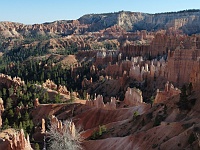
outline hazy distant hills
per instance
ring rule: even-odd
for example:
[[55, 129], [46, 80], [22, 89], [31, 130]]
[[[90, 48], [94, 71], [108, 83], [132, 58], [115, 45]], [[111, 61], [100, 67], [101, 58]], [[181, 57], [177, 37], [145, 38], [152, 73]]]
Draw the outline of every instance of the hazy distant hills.
[[1, 36], [6, 37], [15, 37], [32, 36], [40, 34], [43, 35], [49, 35], [53, 36], [58, 35], [83, 34], [86, 32], [92, 32], [101, 30], [112, 26], [117, 25], [121, 27], [127, 31], [146, 30], [150, 31], [154, 31], [162, 29], [171, 29], [184, 31], [182, 32], [186, 34], [191, 34], [200, 33], [200, 10], [185, 10], [187, 11], [174, 12], [155, 14], [151, 14], [136, 12], [132, 12], [122, 11], [114, 13], [98, 14], [91, 14], [85, 15], [81, 17], [77, 20], [72, 20], [68, 21], [68, 20], [57, 21], [49, 23], [29, 25], [19, 24], [21, 23], [5, 22], [0, 22], [0, 32]]
[[176, 30], [182, 30], [184, 33], [189, 34], [199, 33], [200, 31], [200, 10], [185, 10], [187, 11], [173, 12], [164, 13], [156, 14], [151, 14], [136, 12], [129, 12], [123, 11], [115, 13], [101, 14], [93, 14], [85, 15], [78, 19], [79, 20], [81, 24], [92, 24], [90, 25], [94, 27], [96, 26], [100, 28], [103, 28], [115, 25], [115, 24], [118, 25], [128, 31], [144, 30], [153, 31], [163, 29], [167, 29], [172, 28]]

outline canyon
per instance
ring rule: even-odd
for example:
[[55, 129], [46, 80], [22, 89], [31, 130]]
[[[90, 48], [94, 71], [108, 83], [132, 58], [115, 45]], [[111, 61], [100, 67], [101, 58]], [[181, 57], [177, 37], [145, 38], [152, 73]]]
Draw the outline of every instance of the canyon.
[[200, 28], [199, 24], [200, 10], [187, 10], [186, 11], [152, 14], [122, 11], [117, 13], [95, 14], [85, 15], [76, 20], [64, 20], [41, 24], [27, 25], [11, 22], [0, 22], [0, 52], [2, 53], [0, 61], [0, 129], [0, 149], [16, 150], [21, 149], [27, 150], [35, 148], [37, 143], [41, 148], [49, 148], [47, 143], [51, 137], [51, 127], [62, 136], [66, 132], [73, 139], [79, 142], [82, 148], [88, 150], [98, 150], [161, 149], [165, 150], [176, 149], [200, 149], [200, 126], [199, 121], [200, 91]]

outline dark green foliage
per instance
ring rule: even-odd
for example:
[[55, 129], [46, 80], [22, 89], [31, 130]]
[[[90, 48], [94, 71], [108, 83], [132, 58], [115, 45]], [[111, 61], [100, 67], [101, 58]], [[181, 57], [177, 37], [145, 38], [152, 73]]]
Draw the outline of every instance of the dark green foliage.
[[152, 149], [156, 149], [154, 148], [158, 147], [158, 144], [153, 144], [152, 147]]
[[195, 12], [199, 12], [200, 10], [200, 9], [185, 9], [187, 10], [183, 10], [175, 12], [167, 12], [161, 13], [157, 13], [154, 15], [165, 14], [169, 14], [182, 13]]
[[70, 100], [72, 103], [75, 99], [75, 98], [72, 88], [70, 91]]
[[87, 98], [87, 91], [85, 89], [83, 92], [83, 99], [86, 100]]
[[145, 125], [145, 121], [143, 117], [141, 124], [143, 127]]
[[36, 143], [34, 147], [34, 150], [40, 150], [40, 147], [38, 143]]
[[146, 118], [151, 119], [153, 118], [153, 113], [151, 112], [147, 114], [146, 117]]
[[188, 139], [188, 143], [191, 144], [196, 140], [194, 133], [191, 133]]
[[104, 125], [100, 126], [99, 124], [99, 129], [93, 133], [92, 137], [90, 138], [93, 140], [97, 139], [101, 136], [103, 136], [101, 135], [107, 131], [107, 130], [105, 126]]
[[164, 115], [157, 115], [154, 121], [153, 127], [154, 126], [159, 126], [161, 122], [165, 120], [165, 119]]
[[185, 123], [187, 124], [182, 124], [182, 127], [185, 129], [187, 129], [191, 127], [191, 125], [192, 127], [194, 123]]
[[5, 129], [9, 128], [9, 122], [7, 118], [6, 118], [3, 123], [3, 127], [1, 128]]
[[136, 110], [133, 114], [133, 117], [137, 117], [139, 114], [138, 110], [137, 112]]
[[192, 92], [193, 88], [191, 83], [187, 85], [183, 85], [181, 89], [180, 98], [179, 102], [177, 103], [180, 109], [185, 110], [190, 110], [192, 106], [193, 104], [194, 106], [195, 101], [190, 101], [188, 98], [188, 96], [190, 96]]
[[6, 101], [6, 107], [7, 111], [8, 109], [12, 108], [13, 100], [11, 98], [7, 98]]
[[60, 93], [59, 93], [55, 95], [55, 103], [61, 103], [62, 101], [60, 95]]

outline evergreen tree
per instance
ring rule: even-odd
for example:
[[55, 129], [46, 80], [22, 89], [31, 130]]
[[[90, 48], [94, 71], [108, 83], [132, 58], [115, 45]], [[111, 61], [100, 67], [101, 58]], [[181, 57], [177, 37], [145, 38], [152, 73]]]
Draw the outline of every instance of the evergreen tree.
[[28, 121], [29, 119], [29, 115], [27, 111], [26, 111], [23, 117], [23, 121]]
[[55, 95], [55, 103], [61, 103], [60, 93], [59, 93]]
[[71, 88], [70, 93], [70, 100], [72, 103], [75, 99], [75, 97], [73, 93], [73, 90]]
[[12, 108], [12, 104], [13, 102], [11, 98], [7, 98], [6, 101], [6, 108], [7, 110]]
[[14, 129], [18, 129], [18, 127], [15, 122], [14, 122], [12, 126]]
[[21, 121], [19, 124], [19, 129], [23, 129], [23, 125]]
[[14, 113], [12, 109], [9, 109], [8, 113], [9, 121], [11, 119], [12, 120], [14, 116]]
[[7, 118], [6, 118], [4, 122], [3, 123], [3, 129], [7, 129], [9, 126], [9, 122]]
[[33, 150], [40, 150], [40, 147], [38, 143], [36, 143], [34, 147], [35, 149]]

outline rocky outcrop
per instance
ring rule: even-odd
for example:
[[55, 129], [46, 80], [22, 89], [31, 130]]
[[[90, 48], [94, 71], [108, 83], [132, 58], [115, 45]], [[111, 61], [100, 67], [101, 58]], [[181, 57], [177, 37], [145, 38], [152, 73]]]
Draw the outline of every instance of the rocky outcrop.
[[124, 103], [127, 105], [132, 106], [136, 106], [144, 104], [143, 100], [142, 93], [139, 89], [133, 88], [129, 88], [129, 86], [125, 94]]
[[57, 91], [60, 93], [64, 94], [69, 95], [69, 91], [67, 90], [66, 86], [63, 86], [59, 85]]
[[192, 67], [192, 69], [190, 73], [190, 77], [189, 82], [193, 84], [192, 85], [194, 90], [199, 90], [200, 88], [200, 59], [198, 58], [197, 57], [197, 61], [195, 61]]
[[42, 87], [46, 89], [54, 90], [61, 94], [68, 95], [71, 93], [67, 90], [66, 86], [62, 86], [62, 85], [57, 86], [52, 80], [47, 79], [45, 83], [42, 84]]
[[34, 107], [36, 108], [40, 105], [39, 100], [37, 97], [34, 101]]
[[62, 132], [66, 132], [66, 130], [70, 132], [69, 133], [73, 136], [71, 137], [75, 137], [76, 133], [75, 126], [73, 122], [68, 122], [64, 123], [56, 118], [53, 114], [50, 119], [50, 122], [51, 126], [55, 127], [58, 131]]
[[86, 101], [86, 105], [98, 108], [109, 110], [115, 110], [116, 108], [116, 98], [112, 97], [111, 96], [111, 101], [106, 103], [105, 105], [103, 101], [103, 96], [102, 95], [98, 95], [97, 98], [96, 98], [93, 100], [88, 100]]
[[45, 88], [48, 88], [52, 90], [57, 90], [57, 85], [52, 81], [48, 79], [47, 79], [45, 83], [44, 83], [41, 85]]
[[23, 129], [19, 130], [21, 131], [16, 131], [13, 129], [7, 129], [0, 133], [0, 149], [13, 150], [33, 150], [30, 144], [29, 137], [28, 135], [26, 140]]
[[123, 74], [125, 70], [131, 79], [135, 79], [138, 81], [143, 81], [148, 77], [155, 78], [153, 77], [158, 77], [162, 76], [163, 78], [164, 74], [166, 65], [166, 62], [164, 58], [163, 57], [160, 59], [154, 59], [150, 61], [144, 59], [144, 58], [140, 56], [138, 57], [131, 57], [131, 61], [130, 59], [129, 61], [127, 57], [126, 60], [122, 60], [114, 64], [109, 63], [106, 67], [105, 70], [106, 75], [110, 76], [114, 78], [121, 77]]
[[4, 110], [3, 100], [4, 99], [0, 98], [0, 129], [2, 125], [2, 114]]
[[17, 86], [21, 86], [25, 85], [24, 81], [21, 80], [21, 78], [17, 77], [12, 78], [12, 77], [1, 73], [0, 76], [0, 85], [3, 85], [7, 87], [8, 88], [10, 88], [12, 86], [16, 88]]
[[95, 61], [96, 66], [100, 65], [104, 65], [109, 63], [110, 62], [116, 62], [120, 60], [118, 60], [119, 56], [119, 51], [117, 50], [106, 50], [108, 51], [104, 50], [99, 50], [96, 55], [96, 63]]
[[[166, 66], [165, 73], [165, 78], [170, 81], [176, 83], [177, 83], [177, 85], [181, 86], [186, 83], [192, 82], [194, 83], [199, 81], [195, 79], [199, 78], [198, 77], [199, 72], [198, 68], [200, 53], [200, 49], [193, 48], [189, 49], [186, 49], [179, 47], [174, 51], [169, 52]], [[196, 75], [193, 74], [196, 73]]]
[[171, 97], [175, 96], [180, 94], [181, 92], [178, 88], [174, 88], [174, 87], [171, 83], [167, 82], [165, 85], [165, 87], [164, 91], [160, 91], [158, 88], [157, 92], [154, 102], [154, 104], [159, 103], [161, 103], [165, 101]]
[[41, 133], [45, 133], [46, 131], [45, 123], [45, 119], [42, 118], [41, 125], [42, 123], [41, 128]]
[[87, 78], [84, 78], [81, 84], [83, 89], [85, 87], [86, 87], [92, 84], [92, 79], [91, 77], [89, 81]]

